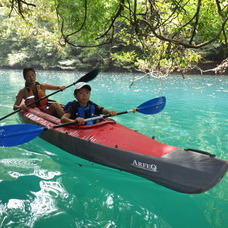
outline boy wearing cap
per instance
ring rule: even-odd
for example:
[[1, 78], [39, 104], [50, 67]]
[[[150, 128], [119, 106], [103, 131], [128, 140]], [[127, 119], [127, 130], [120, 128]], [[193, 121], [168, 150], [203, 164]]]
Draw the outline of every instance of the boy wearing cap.
[[90, 125], [95, 123], [95, 121], [84, 122], [84, 119], [93, 117], [98, 116], [101, 114], [111, 114], [109, 115], [114, 116], [116, 115], [116, 111], [107, 110], [90, 101], [91, 89], [91, 88], [87, 83], [83, 82], [80, 82], [75, 85], [74, 96], [77, 100], [73, 101], [65, 111], [65, 114], [62, 116], [61, 121], [62, 123], [78, 121], [78, 124], [83, 124]]

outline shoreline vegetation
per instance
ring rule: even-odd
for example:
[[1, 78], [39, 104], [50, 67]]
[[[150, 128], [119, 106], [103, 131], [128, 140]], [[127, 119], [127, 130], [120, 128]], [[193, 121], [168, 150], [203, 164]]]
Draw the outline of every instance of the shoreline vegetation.
[[[169, 74], [172, 75], [176, 74], [181, 75], [195, 75], [193, 74], [200, 75], [228, 75], [228, 59], [226, 59], [226, 63], [224, 67], [221, 62], [215, 61], [207, 62], [203, 63], [199, 63], [194, 69], [189, 70], [184, 73], [183, 73], [176, 71], [175, 71]], [[134, 68], [126, 69], [122, 67], [117, 67], [113, 66], [109, 67], [99, 66], [93, 66], [91, 63], [91, 67], [78, 67], [80, 68], [74, 67], [64, 67], [59, 66], [49, 67], [44, 67], [40, 65], [32, 66], [28, 67], [33, 67], [38, 70], [57, 71], [73, 71], [78, 72], [87, 71], [91, 69], [92, 68], [99, 68], [104, 72], [109, 72], [130, 73], [145, 73], [147, 72], [142, 72], [135, 69]], [[7, 65], [9, 66], [0, 66], [1, 71], [2, 70], [19, 70], [29, 66], [26, 65], [20, 67], [18, 66], [11, 66]]]
[[227, 5], [221, 1], [212, 1], [206, 4], [197, 3], [197, 8], [195, 1], [183, 2], [166, 1], [161, 4], [161, 1], [92, 1], [72, 1], [67, 2], [60, 0], [55, 2], [51, 1], [37, 0], [30, 3], [26, 0], [6, 0], [0, 6], [1, 29], [0, 48], [0, 68], [13, 69], [20, 69], [30, 66], [36, 69], [82, 72], [92, 68], [100, 68], [103, 72], [142, 73], [160, 78], [175, 74], [183, 75], [192, 75], [196, 74], [207, 75], [228, 75], [228, 41], [227, 36], [228, 22]]

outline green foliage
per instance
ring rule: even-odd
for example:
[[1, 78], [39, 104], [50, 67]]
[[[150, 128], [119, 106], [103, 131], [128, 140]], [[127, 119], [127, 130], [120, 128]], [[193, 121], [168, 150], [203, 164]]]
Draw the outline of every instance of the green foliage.
[[60, 23], [64, 23], [63, 31], [64, 35], [69, 36], [69, 42], [73, 43], [76, 45], [84, 45], [82, 46], [97, 45], [104, 40], [100, 37], [106, 29], [110, 24], [110, 22], [118, 7], [119, 0], [96, 1], [90, 0], [85, 1], [85, 0], [81, 1], [61, 0], [57, 0], [57, 10], [59, 17]]
[[62, 22], [67, 23], [61, 28], [65, 37], [65, 41], [76, 46], [83, 46], [100, 45], [106, 42], [112, 42], [113, 47], [111, 55], [115, 65], [126, 67], [135, 67], [144, 71], [151, 71], [155, 70], [171, 72], [175, 70], [182, 71], [186, 71], [192, 68], [202, 58], [200, 49], [216, 41], [222, 45], [223, 43], [227, 45], [227, 32], [228, 8], [226, 2], [216, 2], [212, 0], [197, 1], [191, 0], [183, 0], [177, 1], [169, 0], [143, 1], [145, 0], [127, 1], [116, 0], [114, 1], [94, 1], [90, 0], [78, 1], [73, 1], [73, 6], [69, 5], [69, 1], [58, 0], [59, 12]]
[[1, 51], [0, 55], [1, 65], [19, 66], [28, 65], [42, 66], [43, 68], [82, 69], [96, 65], [107, 69], [116, 66], [129, 69], [135, 69], [147, 72], [154, 72], [169, 73], [175, 71], [184, 72], [194, 67], [201, 59], [211, 55], [215, 50], [223, 48], [223, 55], [219, 58], [226, 58], [228, 47], [228, 28], [227, 24], [228, 18], [228, 6], [226, 1], [203, 0], [182, 0], [178, 1], [170, 0], [157, 0], [153, 1], [143, 0], [95, 0], [34, 0], [28, 1], [17, 0], [20, 5], [19, 9], [17, 4], [11, 8], [14, 1], [2, 0], [0, 6], [0, 17], [1, 21], [0, 34], [2, 38], [0, 42]]

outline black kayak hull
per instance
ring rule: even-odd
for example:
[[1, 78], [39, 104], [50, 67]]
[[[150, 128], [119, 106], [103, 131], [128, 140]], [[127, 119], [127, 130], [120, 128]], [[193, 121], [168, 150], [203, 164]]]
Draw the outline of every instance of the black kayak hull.
[[[228, 161], [216, 158], [212, 154], [191, 150], [186, 150], [178, 148], [164, 155], [159, 157], [143, 154], [121, 149], [117, 147], [112, 147], [100, 144], [90, 140], [74, 136], [68, 133], [69, 128], [63, 127], [65, 128], [45, 131], [40, 135], [41, 138], [54, 145], [74, 155], [93, 162], [113, 168], [128, 172], [150, 180], [158, 184], [179, 192], [192, 194], [205, 192], [217, 184], [226, 173], [228, 166]], [[36, 118], [30, 113], [19, 113], [22, 122], [32, 124], [37, 124], [45, 126], [48, 120], [42, 117]], [[77, 132], [81, 130], [73, 130]]]

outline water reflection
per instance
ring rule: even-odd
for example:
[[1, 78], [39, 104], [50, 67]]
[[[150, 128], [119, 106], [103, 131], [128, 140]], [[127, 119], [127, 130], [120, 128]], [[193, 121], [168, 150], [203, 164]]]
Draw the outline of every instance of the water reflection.
[[[23, 227], [33, 227], [36, 222], [42, 218], [43, 219], [63, 213], [58, 206], [59, 202], [63, 201], [64, 203], [68, 201], [69, 195], [67, 191], [62, 183], [61, 176], [62, 175], [58, 168], [58, 166], [51, 158], [41, 154], [29, 152], [23, 149], [21, 150], [25, 153], [20, 153], [20, 157], [12, 157], [16, 154], [11, 154], [12, 158], [5, 158], [0, 160], [1, 169], [5, 172], [1, 173], [0, 192], [0, 227], [15, 227], [23, 225]], [[32, 158], [24, 158], [25, 154], [34, 157]], [[50, 167], [48, 169], [44, 168], [46, 166]], [[49, 169], [51, 167], [55, 167], [55, 169]]]
[[[208, 221], [207, 214], [202, 213], [202, 211], [208, 211], [207, 205], [203, 205], [201, 195], [192, 196], [185, 194], [176, 193], [148, 181], [143, 180], [121, 172], [102, 167], [94, 166], [83, 164], [74, 171], [77, 173], [77, 178], [73, 180], [71, 176], [68, 182], [72, 185], [67, 187], [72, 189], [76, 198], [71, 202], [69, 214], [75, 214], [74, 220], [77, 227], [138, 227], [183, 227], [183, 221], [188, 221], [184, 226], [188, 228], [197, 227], [213, 227], [211, 223]], [[218, 202], [218, 199], [213, 199], [210, 197], [211, 204]], [[201, 211], [198, 207], [198, 203], [202, 206]], [[218, 218], [221, 219], [221, 214], [218, 214]]]
[[[58, 202], [62, 200], [66, 202], [69, 196], [62, 184], [60, 178], [56, 181], [40, 181], [38, 184], [40, 189], [41, 190], [37, 191], [33, 188], [29, 188], [30, 190], [29, 192], [25, 192], [25, 199], [9, 198], [6, 203], [1, 202], [0, 207], [0, 211], [2, 222], [1, 227], [5, 227], [9, 225], [9, 224], [15, 226], [23, 223], [23, 227], [32, 227], [40, 218], [45, 219], [49, 217], [54, 216], [58, 214], [63, 213], [58, 206]], [[18, 192], [18, 188], [16, 192]]]

